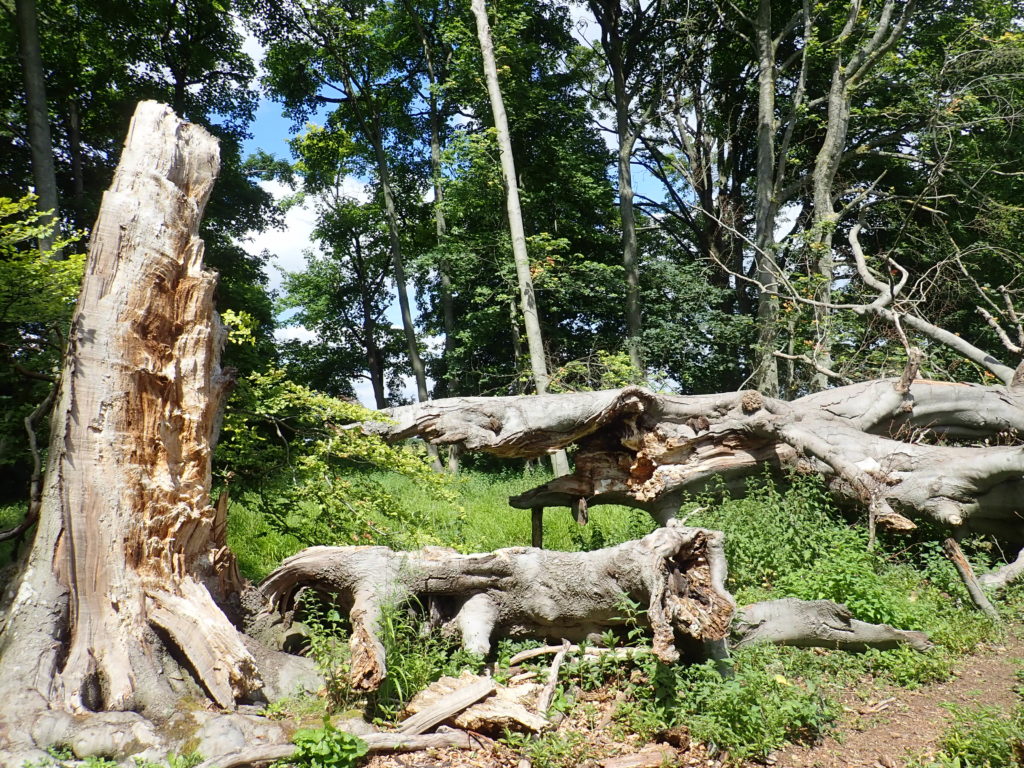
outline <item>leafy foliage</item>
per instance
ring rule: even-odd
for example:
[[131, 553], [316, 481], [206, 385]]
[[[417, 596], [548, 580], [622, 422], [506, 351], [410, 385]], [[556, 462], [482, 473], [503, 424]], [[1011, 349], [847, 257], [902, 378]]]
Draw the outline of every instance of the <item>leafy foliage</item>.
[[296, 749], [294, 755], [284, 764], [298, 766], [302, 768], [354, 768], [361, 757], [368, 752], [368, 745], [356, 735], [335, 728], [326, 718], [322, 728], [298, 730], [293, 736]]
[[370, 476], [370, 470], [388, 470], [412, 478], [443, 496], [447, 495], [445, 478], [433, 472], [421, 456], [404, 447], [393, 447], [348, 425], [370, 418], [373, 414], [361, 406], [321, 394], [295, 383], [277, 368], [243, 378], [233, 395], [224, 421], [222, 445], [217, 453], [223, 479], [231, 484], [233, 496], [260, 511], [269, 527], [294, 539], [296, 545], [380, 543], [399, 548], [418, 546], [435, 540], [417, 517]]
[[[27, 195], [18, 200], [0, 196], [0, 474], [8, 480], [3, 485], [12, 492], [24, 493], [28, 450], [23, 420], [45, 397], [59, 371], [63, 347], [78, 291], [85, 259], [83, 254], [71, 252], [70, 246], [80, 239], [75, 235], [57, 239], [49, 251], [40, 252], [36, 246], [37, 238], [51, 236], [53, 228], [36, 209], [36, 197]], [[56, 259], [57, 252], [66, 252], [66, 258]]]

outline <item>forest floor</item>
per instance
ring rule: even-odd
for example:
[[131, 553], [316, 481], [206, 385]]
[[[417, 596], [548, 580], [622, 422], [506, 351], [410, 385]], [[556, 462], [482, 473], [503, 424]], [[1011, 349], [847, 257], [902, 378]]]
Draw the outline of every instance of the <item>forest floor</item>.
[[791, 745], [770, 758], [778, 768], [903, 768], [909, 761], [926, 763], [933, 758], [953, 716], [948, 705], [960, 707], [993, 707], [1009, 716], [1019, 700], [1017, 689], [1021, 683], [1017, 674], [1024, 662], [1024, 641], [1018, 633], [999, 643], [986, 644], [976, 653], [964, 658], [950, 680], [913, 689], [894, 687], [868, 687], [847, 691], [842, 697], [843, 713], [830, 734], [817, 744], [807, 746]]
[[[960, 661], [949, 680], [913, 688], [877, 684], [870, 679], [831, 694], [842, 704], [842, 714], [824, 738], [813, 744], [792, 744], [760, 761], [743, 762], [744, 768], [906, 768], [931, 765], [952, 720], [951, 707], [968, 708], [989, 707], [1008, 717], [1020, 700], [1020, 670], [1024, 660], [1024, 640], [1019, 631], [995, 643], [987, 643]], [[552, 768], [559, 766], [590, 768], [615, 764], [616, 757], [651, 753], [660, 742], [647, 743], [613, 724], [613, 714], [623, 697], [613, 687], [578, 693], [575, 705], [554, 732], [561, 737], [541, 748], [513, 749], [503, 743], [485, 741], [477, 751], [446, 750], [372, 758], [367, 768]], [[713, 756], [699, 743], [686, 744], [685, 732], [678, 730], [667, 739], [684, 748], [667, 752], [662, 764], [698, 768], [721, 768], [731, 764], [723, 755]]]

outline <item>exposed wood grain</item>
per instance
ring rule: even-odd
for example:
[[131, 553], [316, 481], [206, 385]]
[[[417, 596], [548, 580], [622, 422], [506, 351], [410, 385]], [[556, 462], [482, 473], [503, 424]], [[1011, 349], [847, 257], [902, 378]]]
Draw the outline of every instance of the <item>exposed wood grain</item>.
[[411, 735], [421, 734], [495, 692], [496, 684], [492, 678], [481, 678], [443, 697], [428, 708], [419, 712], [400, 723], [395, 732], [402, 734]]

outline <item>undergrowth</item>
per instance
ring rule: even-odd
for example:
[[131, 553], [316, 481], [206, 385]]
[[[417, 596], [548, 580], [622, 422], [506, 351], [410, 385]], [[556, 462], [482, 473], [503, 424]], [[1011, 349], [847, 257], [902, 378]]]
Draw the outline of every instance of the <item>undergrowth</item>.
[[[958, 576], [939, 548], [937, 531], [924, 530], [913, 536], [882, 536], [874, 549], [869, 551], [864, 520], [846, 520], [816, 478], [797, 477], [783, 489], [768, 480], [754, 483], [745, 499], [730, 499], [719, 491], [683, 506], [688, 524], [724, 530], [730, 571], [728, 585], [740, 605], [773, 598], [829, 599], [846, 604], [858, 619], [927, 632], [937, 646], [925, 654], [906, 648], [858, 653], [765, 646], [734, 651], [723, 677], [721, 664], [664, 665], [642, 654], [629, 661], [566, 659], [554, 708], [572, 709], [570, 690], [613, 686], [626, 693], [616, 705], [612, 727], [648, 738], [664, 728], [687, 726], [692, 736], [735, 760], [764, 756], [791, 740], [814, 740], [827, 731], [839, 711], [833, 695], [837, 688], [875, 683], [916, 686], [948, 678], [959, 658], [999, 631], [971, 606]], [[431, 539], [465, 552], [529, 544], [530, 512], [510, 509], [507, 498], [545, 481], [548, 475], [462, 473], [445, 496], [407, 477], [381, 473], [370, 476], [375, 485], [403, 502], [405, 519], [425, 527]], [[361, 704], [380, 721], [395, 719], [412, 695], [442, 675], [480, 666], [480, 661], [458, 651], [454, 643], [422, 630], [416, 606], [399, 606], [386, 613], [380, 627], [390, 670], [383, 688]], [[545, 547], [572, 551], [594, 549], [641, 537], [655, 527], [645, 513], [618, 507], [595, 507], [588, 527], [579, 527], [563, 509], [548, 510], [544, 523]], [[231, 509], [231, 542], [247, 574], [263, 575], [300, 544], [268, 526], [251, 509]], [[354, 698], [345, 692], [346, 624], [338, 614], [308, 615], [312, 628], [311, 651], [337, 689], [332, 695], [335, 710], [353, 705]], [[540, 768], [576, 765], [592, 756], [593, 745], [576, 733], [553, 733], [534, 740], [510, 735], [508, 743]], [[997, 554], [981, 540], [962, 542], [971, 561], [986, 568]], [[500, 642], [494, 672], [500, 681], [509, 656], [526, 643]], [[1004, 610], [1017, 615], [1024, 590], [1016, 591]], [[422, 535], [409, 531], [407, 541], [421, 540]], [[625, 642], [647, 643], [642, 637], [626, 637]]]

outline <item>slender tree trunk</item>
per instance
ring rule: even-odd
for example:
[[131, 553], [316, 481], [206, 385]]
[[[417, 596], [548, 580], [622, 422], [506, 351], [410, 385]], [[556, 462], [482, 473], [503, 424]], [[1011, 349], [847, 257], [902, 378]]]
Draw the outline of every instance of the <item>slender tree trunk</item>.
[[[498, 140], [502, 171], [506, 188], [506, 200], [513, 252], [518, 280], [532, 372], [537, 394], [546, 394], [549, 379], [537, 305], [531, 276], [509, 128], [499, 83], [485, 0], [472, 0], [472, 9], [476, 19], [477, 30], [482, 53], [484, 72]], [[568, 460], [563, 450], [552, 454], [552, 463], [555, 474], [560, 476], [568, 473]]]
[[775, 182], [775, 49], [771, 29], [771, 0], [760, 0], [755, 25], [755, 40], [759, 66], [758, 89], [758, 116], [755, 237], [756, 278], [761, 287], [757, 308], [758, 326], [758, 338], [755, 350], [755, 382], [759, 391], [771, 397], [777, 397], [779, 393], [778, 361], [774, 354], [777, 341], [779, 320], [778, 300], [775, 294], [778, 288], [777, 267], [774, 261]]
[[[53, 212], [44, 220], [59, 222], [59, 203], [45, 89], [45, 77], [41, 56], [37, 25], [37, 13], [35, 0], [15, 0], [15, 17], [19, 38], [19, 51], [22, 64], [28, 120], [28, 131], [31, 153], [34, 182], [41, 210]], [[53, 245], [52, 237], [40, 238], [39, 246], [41, 250], [48, 250]]]
[[619, 203], [622, 233], [623, 262], [626, 280], [626, 316], [628, 353], [632, 365], [639, 371], [644, 371], [640, 342], [642, 323], [639, 294], [638, 248], [631, 169], [631, 160], [636, 138], [632, 130], [629, 112], [629, 100], [622, 65], [621, 42], [609, 50], [609, 63], [612, 73], [616, 110], [616, 129], [619, 141], [618, 156]]
[[69, 97], [67, 103], [68, 140], [72, 170], [73, 188], [72, 206], [77, 216], [81, 218], [84, 199], [84, 176], [80, 133], [81, 121], [77, 100], [73, 97]]
[[389, 167], [384, 149], [378, 132], [374, 138], [374, 148], [385, 207], [394, 275], [403, 327], [407, 345], [407, 354], [416, 383], [418, 400], [422, 402], [429, 399], [424, 366], [418, 350], [418, 342], [412, 316], [404, 267], [397, 212], [392, 190]]
[[[169, 715], [180, 695], [207, 695], [223, 709], [262, 685], [255, 662], [221, 608], [237, 596], [241, 581], [225, 539], [225, 509], [214, 509], [209, 500], [211, 462], [222, 398], [229, 380], [220, 373], [219, 357], [225, 334], [212, 308], [216, 276], [202, 269], [203, 244], [195, 234], [219, 167], [217, 141], [201, 128], [180, 122], [165, 106], [145, 101], [137, 110], [119, 166], [94, 228], [87, 268], [73, 323], [53, 426], [38, 529], [29, 559], [12, 589], [13, 598], [0, 631], [0, 748], [21, 738], [15, 724], [42, 707], [73, 711], [136, 710], [150, 716]], [[202, 690], [184, 682], [195, 678]]]
[[[850, 113], [850, 98], [841, 62], [836, 60], [828, 100], [828, 119], [825, 137], [816, 159], [812, 175], [813, 233], [811, 258], [814, 262], [820, 281], [815, 298], [824, 304], [830, 303], [834, 274], [834, 263], [832, 245], [837, 218], [833, 202], [833, 186], [847, 135]], [[814, 317], [816, 338], [815, 359], [822, 368], [833, 369], [831, 335], [831, 313], [826, 306], [815, 306]], [[822, 373], [816, 371], [812, 378], [812, 387], [818, 391], [828, 387], [828, 378]]]

